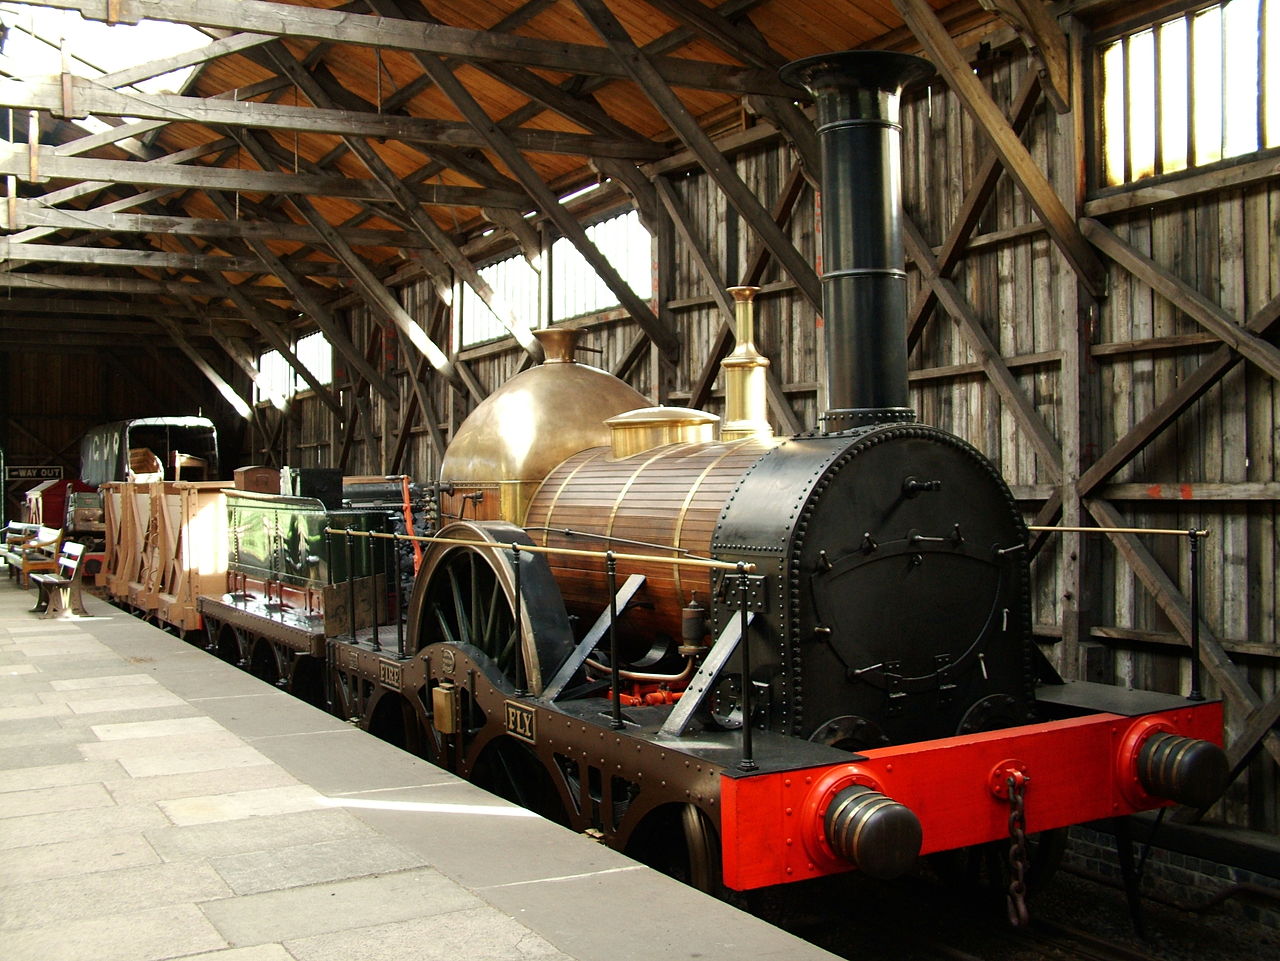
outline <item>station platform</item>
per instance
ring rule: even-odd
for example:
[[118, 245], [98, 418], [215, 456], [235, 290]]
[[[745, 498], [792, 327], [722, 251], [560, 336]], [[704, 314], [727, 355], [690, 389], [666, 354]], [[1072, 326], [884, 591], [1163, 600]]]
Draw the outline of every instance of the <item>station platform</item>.
[[8, 961], [409, 961], [525, 961], [662, 959], [828, 961], [835, 956], [451, 776], [99, 600], [86, 596], [90, 618], [44, 621], [28, 611], [36, 595], [0, 582], [0, 954]]

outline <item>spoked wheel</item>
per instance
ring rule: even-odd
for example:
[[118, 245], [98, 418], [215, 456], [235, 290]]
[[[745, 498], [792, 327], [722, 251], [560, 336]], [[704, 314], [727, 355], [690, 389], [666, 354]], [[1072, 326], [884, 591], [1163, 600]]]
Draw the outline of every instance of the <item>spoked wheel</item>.
[[569, 826], [570, 820], [566, 809], [547, 770], [530, 748], [509, 737], [499, 737], [490, 742], [479, 758], [470, 776], [477, 786], [563, 826]]
[[543, 556], [523, 551], [517, 557], [510, 544], [533, 545], [521, 529], [499, 523], [457, 522], [439, 531], [441, 539], [472, 541], [476, 544], [437, 544], [428, 552], [420, 571], [410, 609], [410, 631], [419, 649], [434, 643], [473, 646], [517, 689], [539, 694], [544, 683], [544, 669], [553, 671], [572, 648], [572, 636], [559, 594]]
[[529, 673], [521, 643], [521, 635], [515, 625], [515, 589], [510, 569], [504, 560], [496, 560], [492, 549], [454, 546], [435, 558], [427, 574], [426, 613], [429, 619], [425, 627], [436, 630], [440, 640], [453, 644], [469, 643], [487, 655], [497, 667], [518, 689], [523, 689]]

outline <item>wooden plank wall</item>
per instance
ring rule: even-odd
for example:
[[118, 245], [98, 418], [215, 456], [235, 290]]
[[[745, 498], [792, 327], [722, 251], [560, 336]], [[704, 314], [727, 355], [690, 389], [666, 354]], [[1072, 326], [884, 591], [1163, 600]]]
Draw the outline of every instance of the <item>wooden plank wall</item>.
[[[1272, 378], [1243, 363], [1100, 490], [1133, 526], [1211, 530], [1204, 552], [1202, 616], [1264, 700], [1274, 697], [1280, 680], [1280, 640], [1276, 628], [1277, 453], [1280, 395]], [[1062, 359], [1074, 348], [1075, 278], [1018, 189], [1004, 176], [981, 219], [971, 250], [953, 276], [1022, 391], [1055, 436], [1063, 413]], [[1101, 218], [1118, 235], [1239, 319], [1247, 318], [1280, 291], [1280, 185], [1273, 181]], [[1110, 291], [1093, 321], [1085, 372], [1085, 466], [1122, 436], [1215, 347], [1195, 323], [1125, 271], [1110, 267]], [[938, 309], [912, 355], [912, 395], [921, 420], [952, 431], [979, 448], [998, 465], [1031, 519], [1061, 480], [1045, 464], [986, 375], [960, 326]], [[1127, 563], [1104, 538], [1088, 538], [1084, 544], [1086, 597], [1073, 599], [1093, 643], [1089, 670], [1135, 686], [1184, 693], [1190, 680], [1185, 645]], [[940, 82], [904, 106], [904, 206], [931, 245], [943, 241], [985, 150], [984, 139]], [[692, 254], [678, 238], [655, 243], [655, 254], [671, 272], [668, 309], [686, 349], [673, 369], [647, 358], [630, 369], [629, 381], [656, 400], [684, 404], [724, 319]], [[813, 311], [771, 264], [758, 303], [758, 347], [769, 357], [800, 424], [813, 426], [819, 410], [820, 345]], [[690, 224], [726, 285], [739, 282], [754, 241], [708, 178], [699, 172], [666, 174]], [[418, 362], [386, 335], [375, 362], [399, 387], [399, 412], [376, 399], [369, 418], [352, 432], [345, 468], [348, 473], [384, 473], [411, 395], [410, 372]], [[1280, 831], [1277, 767], [1263, 750], [1214, 816], [1273, 833]], [[1062, 543], [1052, 538], [1034, 564], [1037, 635], [1044, 650], [1071, 677], [1082, 669], [1060, 655], [1063, 618]], [[1064, 195], [1069, 195], [1072, 124], [1041, 102], [1022, 140]], [[345, 433], [313, 398], [296, 404], [293, 454], [312, 464], [343, 450]], [[735, 154], [736, 170], [769, 207], [792, 164], [791, 152], [776, 143]], [[635, 338], [635, 326], [613, 313], [572, 321], [587, 330], [583, 343], [601, 352], [583, 359], [610, 370]], [[461, 358], [485, 391], [518, 372], [525, 358], [508, 341], [463, 352]], [[979, 72], [997, 104], [1007, 112], [1029, 66], [1020, 49], [987, 60]], [[1187, 538], [1142, 538], [1175, 585], [1189, 590]], [[429, 376], [428, 390], [446, 438], [474, 404]], [[439, 465], [419, 416], [399, 469], [429, 480]], [[807, 187], [787, 228], [805, 257], [816, 256], [813, 192]], [[399, 289], [402, 302], [424, 326], [432, 315], [436, 295], [424, 281]], [[363, 308], [350, 311], [353, 340], [367, 344], [376, 323]], [[1232, 710], [1228, 726], [1238, 731], [1243, 719]], [[449, 344], [448, 324], [431, 336]], [[912, 297], [921, 283], [913, 270], [909, 280]], [[343, 388], [340, 400], [350, 410], [351, 391]], [[1205, 675], [1206, 694], [1216, 695], [1213, 679]], [[722, 398], [714, 392], [708, 407], [718, 411]]]

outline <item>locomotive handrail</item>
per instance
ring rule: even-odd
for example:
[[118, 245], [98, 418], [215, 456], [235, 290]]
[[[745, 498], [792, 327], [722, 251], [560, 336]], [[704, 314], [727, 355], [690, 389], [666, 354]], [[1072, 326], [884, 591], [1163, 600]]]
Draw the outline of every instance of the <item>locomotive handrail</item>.
[[1065, 532], [1089, 534], [1141, 534], [1187, 537], [1189, 546], [1190, 609], [1189, 616], [1190, 625], [1189, 636], [1191, 671], [1189, 700], [1196, 701], [1203, 700], [1200, 684], [1200, 617], [1199, 613], [1200, 597], [1200, 542], [1210, 534], [1209, 529], [1181, 529], [1055, 526], [1029, 526], [1027, 530], [1041, 532]]
[[557, 548], [526, 544], [481, 541], [469, 539], [435, 537], [427, 535], [407, 535], [365, 531], [341, 528], [326, 528], [324, 533], [360, 537], [380, 538], [397, 541], [414, 541], [450, 545], [479, 546], [542, 554], [594, 558], [604, 560], [632, 561], [738, 572], [755, 573], [756, 565], [749, 563], [727, 562], [704, 558], [676, 557], [589, 550], [570, 548]]
[[1209, 536], [1210, 530], [1183, 529], [1100, 527], [1047, 526], [1028, 526], [1028, 530], [1036, 532], [1060, 532], [1106, 534], [1114, 533], [1119, 534], [1144, 534], [1192, 537], [1201, 538]]

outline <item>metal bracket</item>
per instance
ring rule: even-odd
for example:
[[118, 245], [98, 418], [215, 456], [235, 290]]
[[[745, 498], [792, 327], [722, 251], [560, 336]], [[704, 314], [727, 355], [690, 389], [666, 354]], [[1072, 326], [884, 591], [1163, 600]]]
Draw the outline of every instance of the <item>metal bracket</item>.
[[[609, 629], [609, 611], [607, 606], [571, 654], [561, 665], [552, 679], [543, 689], [539, 699], [548, 702], [555, 701], [562, 693], [592, 651], [601, 643]], [[617, 591], [615, 602], [617, 611], [625, 610], [647, 579], [641, 574], [631, 574]]]
[[[766, 575], [747, 575], [747, 609], [752, 612], [767, 613], [769, 609]], [[722, 572], [717, 578], [714, 597], [728, 604], [735, 604], [740, 597], [739, 574], [732, 572]]]
[[[660, 729], [662, 735], [677, 737], [682, 735], [727, 662], [735, 652], [742, 635], [741, 618], [733, 617], [721, 632], [691, 680], [682, 696]], [[748, 614], [748, 626], [754, 618], [754, 614]]]

